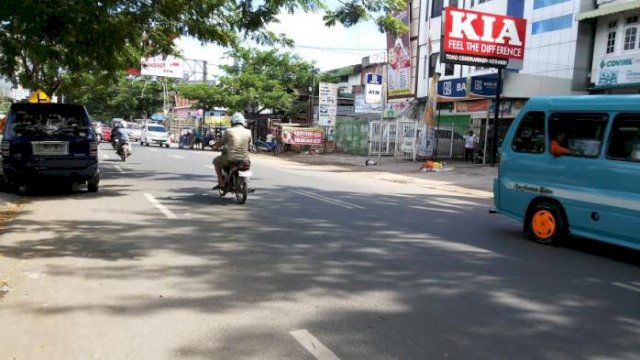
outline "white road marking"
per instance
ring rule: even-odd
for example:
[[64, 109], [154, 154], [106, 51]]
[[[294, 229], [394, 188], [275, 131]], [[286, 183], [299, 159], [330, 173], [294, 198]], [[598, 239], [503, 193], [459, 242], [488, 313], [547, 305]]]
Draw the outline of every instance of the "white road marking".
[[305, 196], [309, 197], [328, 203], [350, 209], [358, 208], [359, 209], [366, 209], [360, 206], [343, 201], [329, 198], [321, 195], [301, 190], [289, 190], [292, 192]]
[[150, 194], [146, 193], [144, 193], [145, 198], [150, 202], [164, 214], [167, 218], [171, 219], [175, 219], [177, 218], [175, 214], [174, 214], [169, 210]]
[[105, 159], [109, 159], [110, 158], [109, 155], [105, 154], [102, 154], [102, 158]]
[[157, 152], [160, 150], [152, 148], [148, 148], [147, 151], [153, 152]]
[[638, 287], [622, 283], [616, 282], [613, 283], [613, 285], [616, 286], [640, 293], [640, 287]]
[[113, 166], [121, 173], [122, 173], [126, 172], [118, 165]]
[[185, 157], [178, 155], [173, 154], [169, 154], [170, 157], [178, 159], [185, 159]]
[[340, 360], [332, 351], [325, 346], [306, 329], [301, 329], [299, 330], [290, 331], [290, 333], [294, 338], [299, 343], [317, 359], [320, 360]]

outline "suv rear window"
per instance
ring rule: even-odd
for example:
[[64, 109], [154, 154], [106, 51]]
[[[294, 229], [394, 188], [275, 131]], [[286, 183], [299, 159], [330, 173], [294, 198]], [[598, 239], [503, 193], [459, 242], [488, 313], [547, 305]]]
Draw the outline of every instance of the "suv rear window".
[[75, 137], [86, 138], [90, 137], [91, 133], [90, 125], [85, 111], [83, 107], [75, 105], [55, 104], [15, 104], [11, 107], [7, 127], [7, 134], [12, 137], [34, 137], [38, 138], [59, 137]]

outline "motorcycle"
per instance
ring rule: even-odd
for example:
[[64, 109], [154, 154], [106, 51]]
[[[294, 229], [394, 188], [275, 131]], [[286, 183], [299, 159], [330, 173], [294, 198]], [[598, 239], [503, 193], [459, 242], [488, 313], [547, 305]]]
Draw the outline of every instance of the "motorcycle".
[[253, 192], [253, 190], [248, 188], [248, 180], [252, 175], [250, 168], [250, 160], [243, 160], [238, 162], [230, 168], [223, 168], [222, 170], [225, 181], [224, 185], [218, 189], [221, 197], [226, 195], [229, 191], [235, 194], [236, 203], [241, 205], [245, 203], [249, 192]]
[[283, 148], [284, 148], [283, 144], [279, 141], [277, 140], [270, 142], [264, 141], [260, 139], [259, 139], [253, 144], [255, 147], [255, 152], [273, 152], [277, 156], [278, 154], [283, 152]]
[[121, 140], [116, 138], [114, 141], [114, 147], [116, 148], [116, 152], [121, 158], [125, 163], [128, 156], [129, 158], [132, 154], [131, 148], [128, 140]]

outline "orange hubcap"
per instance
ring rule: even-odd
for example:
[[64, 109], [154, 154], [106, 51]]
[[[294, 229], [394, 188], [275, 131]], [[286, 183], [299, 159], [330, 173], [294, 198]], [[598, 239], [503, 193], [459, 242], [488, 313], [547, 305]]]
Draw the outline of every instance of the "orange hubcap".
[[538, 210], [534, 215], [532, 219], [532, 229], [534, 233], [538, 238], [543, 239], [547, 239], [551, 238], [554, 234], [556, 230], [556, 220], [552, 213], [547, 210]]

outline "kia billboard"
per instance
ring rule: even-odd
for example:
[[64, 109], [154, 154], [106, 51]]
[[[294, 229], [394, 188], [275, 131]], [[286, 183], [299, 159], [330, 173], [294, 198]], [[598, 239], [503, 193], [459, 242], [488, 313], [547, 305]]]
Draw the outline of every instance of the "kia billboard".
[[527, 23], [525, 19], [502, 15], [493, 14], [457, 8], [447, 7], [445, 11], [443, 35], [443, 44], [442, 61], [446, 63], [454, 63], [479, 66], [504, 68], [508, 66], [510, 60], [522, 63], [524, 58]]

